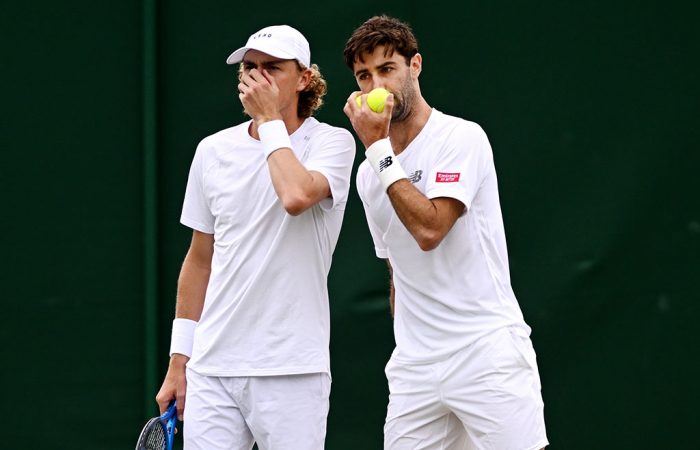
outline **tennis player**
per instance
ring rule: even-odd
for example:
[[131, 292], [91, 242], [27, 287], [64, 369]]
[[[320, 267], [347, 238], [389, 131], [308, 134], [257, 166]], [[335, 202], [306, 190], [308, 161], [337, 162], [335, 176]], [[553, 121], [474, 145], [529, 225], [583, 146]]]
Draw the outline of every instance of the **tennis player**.
[[162, 412], [173, 398], [177, 398], [180, 418], [184, 414], [184, 445], [186, 450], [251, 449], [255, 441], [261, 450], [314, 450], [324, 448], [330, 389], [328, 275], [345, 208], [356, 142], [348, 131], [321, 123], [311, 116], [320, 105], [327, 86], [316, 65], [311, 63], [309, 43], [299, 31], [286, 25], [266, 27], [251, 35], [246, 44], [228, 56], [227, 64], [239, 64], [239, 98], [250, 120], [207, 137], [198, 145], [190, 170], [181, 218], [183, 224], [193, 229], [192, 241], [180, 273], [169, 369], [156, 399]]
[[[477, 124], [432, 109], [422, 95], [418, 84], [423, 62], [413, 33], [407, 24], [388, 16], [372, 17], [353, 32], [344, 49], [345, 62], [352, 71], [361, 91], [352, 93], [343, 109], [366, 149], [366, 159], [358, 169], [357, 184], [377, 256], [387, 260], [391, 282], [391, 299], [396, 347], [386, 367], [390, 396], [384, 431], [384, 449], [452, 449], [533, 450], [547, 446], [538, 368], [529, 332], [510, 284], [507, 252], [492, 151], [487, 136]], [[382, 113], [371, 112], [366, 102], [366, 94], [379, 86], [392, 92]], [[356, 97], [361, 95], [361, 106], [356, 105]]]

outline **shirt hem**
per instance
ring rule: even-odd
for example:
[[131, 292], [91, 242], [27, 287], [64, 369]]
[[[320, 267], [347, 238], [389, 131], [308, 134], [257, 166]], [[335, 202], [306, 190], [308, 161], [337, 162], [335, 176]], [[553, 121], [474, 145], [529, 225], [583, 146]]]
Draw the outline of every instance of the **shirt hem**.
[[183, 216], [180, 220], [182, 224], [194, 230], [199, 231], [206, 234], [214, 234], [214, 229], [207, 226], [195, 220]]
[[325, 366], [286, 367], [270, 369], [231, 369], [225, 370], [209, 367], [199, 367], [187, 364], [187, 368], [195, 372], [200, 375], [206, 376], [225, 377], [240, 377], [263, 376], [273, 376], [294, 375], [316, 373], [327, 373], [330, 377], [330, 369]]
[[443, 197], [452, 198], [457, 200], [463, 203], [467, 209], [471, 209], [471, 203], [465, 194], [457, 192], [453, 189], [444, 187], [440, 188], [436, 188], [432, 189], [424, 194], [431, 200], [436, 198]]
[[544, 448], [550, 445], [548, 439], [544, 439], [537, 444], [531, 447], [529, 447], [525, 450], [539, 450]]
[[529, 333], [523, 331], [528, 329], [526, 324], [517, 322], [512, 323], [505, 323], [496, 327], [484, 330], [480, 333], [476, 334], [474, 338], [464, 342], [461, 346], [455, 347], [448, 352], [439, 354], [438, 356], [426, 357], [404, 357], [398, 355], [399, 351], [398, 345], [394, 350], [390, 358], [394, 362], [405, 365], [420, 365], [437, 363], [447, 360], [455, 354], [460, 352], [474, 344], [478, 341], [491, 334], [507, 328], [514, 328], [519, 335], [529, 336]]

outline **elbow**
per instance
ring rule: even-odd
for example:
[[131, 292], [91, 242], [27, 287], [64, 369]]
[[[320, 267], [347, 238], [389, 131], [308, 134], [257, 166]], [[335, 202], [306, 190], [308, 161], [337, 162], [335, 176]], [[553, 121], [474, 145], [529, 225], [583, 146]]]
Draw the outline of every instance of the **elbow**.
[[290, 195], [282, 199], [282, 203], [285, 210], [289, 215], [293, 216], [297, 216], [301, 214], [305, 211], [311, 206], [310, 202], [308, 198], [302, 195]]
[[414, 236], [421, 250], [426, 252], [431, 251], [437, 248], [441, 242], [444, 236], [438, 232], [434, 230], [426, 229], [422, 230]]

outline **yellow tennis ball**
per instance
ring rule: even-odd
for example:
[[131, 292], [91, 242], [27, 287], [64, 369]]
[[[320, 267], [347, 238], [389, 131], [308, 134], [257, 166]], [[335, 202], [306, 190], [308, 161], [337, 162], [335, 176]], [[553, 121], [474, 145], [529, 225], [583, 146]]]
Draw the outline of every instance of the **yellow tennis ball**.
[[[371, 110], [379, 113], [383, 112], [385, 104], [386, 99], [390, 93], [389, 91], [383, 88], [377, 88], [370, 91], [367, 95], [367, 103]], [[360, 96], [356, 96], [356, 101], [359, 107], [362, 104]]]

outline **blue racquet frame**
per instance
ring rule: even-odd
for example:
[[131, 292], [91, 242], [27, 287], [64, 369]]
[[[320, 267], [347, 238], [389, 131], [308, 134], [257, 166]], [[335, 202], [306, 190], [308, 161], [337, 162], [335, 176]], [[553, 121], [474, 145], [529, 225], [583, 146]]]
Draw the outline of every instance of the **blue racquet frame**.
[[173, 401], [165, 412], [161, 415], [159, 419], [164, 428], [166, 439], [166, 450], [172, 450], [176, 425], [177, 423], [177, 416], [176, 403], [177, 402]]
[[177, 415], [176, 402], [172, 401], [166, 410], [162, 415], [151, 418], [145, 425], [140, 434], [136, 446], [136, 450], [172, 450], [177, 420]]

